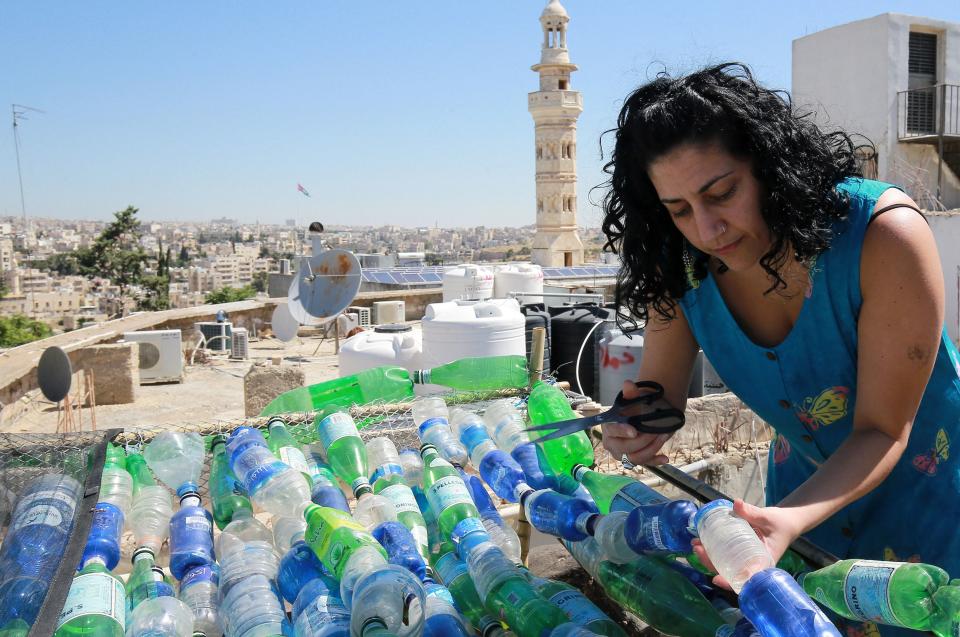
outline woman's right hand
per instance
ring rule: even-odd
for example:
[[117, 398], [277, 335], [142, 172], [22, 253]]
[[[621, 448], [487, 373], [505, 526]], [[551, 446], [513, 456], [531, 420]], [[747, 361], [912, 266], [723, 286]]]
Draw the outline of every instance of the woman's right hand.
[[[603, 436], [603, 445], [615, 459], [622, 460], [625, 453], [628, 460], [635, 465], [653, 465], [667, 463], [670, 459], [659, 451], [673, 433], [661, 434], [641, 433], [631, 425], [624, 423], [605, 423], [601, 425]], [[671, 406], [661, 398], [650, 405], [639, 404], [633, 405], [624, 410], [624, 416], [638, 415], [657, 408], [667, 408]], [[623, 395], [625, 399], [637, 398], [648, 391], [637, 387], [632, 381], [625, 381], [623, 387]]]

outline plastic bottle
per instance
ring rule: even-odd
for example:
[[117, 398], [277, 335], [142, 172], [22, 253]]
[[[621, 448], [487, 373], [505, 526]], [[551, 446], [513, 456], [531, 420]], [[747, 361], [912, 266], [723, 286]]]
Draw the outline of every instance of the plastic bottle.
[[407, 528], [399, 522], [388, 521], [380, 524], [372, 530], [372, 536], [385, 548], [389, 563], [406, 568], [422, 581], [426, 576], [426, 565], [418, 550], [417, 542]]
[[133, 610], [146, 600], [174, 595], [173, 587], [161, 568], [156, 565], [154, 555], [149, 548], [138, 548], [132, 556], [133, 569], [126, 583], [127, 615], [128, 621]]
[[531, 576], [530, 581], [536, 591], [562, 611], [573, 624], [581, 626], [598, 635], [603, 635], [609, 637], [626, 637], [626, 634], [620, 626], [610, 618], [588, 598], [581, 591], [570, 585], [562, 582]]
[[592, 470], [583, 465], [577, 465], [572, 470], [573, 477], [585, 487], [592, 497], [601, 513], [608, 513], [612, 511], [624, 511], [629, 512], [641, 505], [664, 503], [670, 501], [646, 485], [629, 477], [603, 474]]
[[410, 487], [422, 487], [423, 462], [418, 450], [407, 448], [399, 451], [400, 464], [403, 468], [403, 473], [405, 480]]
[[184, 484], [198, 485], [205, 454], [203, 441], [197, 432], [184, 432], [164, 431], [159, 434], [144, 447], [143, 456], [154, 475], [176, 493]]
[[498, 621], [487, 612], [472, 580], [469, 575], [466, 563], [451, 551], [438, 558], [435, 565], [436, 572], [440, 579], [447, 588], [454, 599], [456, 606], [463, 611], [464, 615], [474, 630], [482, 635], [486, 636], [502, 630]]
[[347, 412], [323, 410], [315, 417], [315, 427], [319, 437], [319, 441], [329, 464], [337, 477], [350, 487], [356, 497], [370, 490], [368, 464], [365, 447], [352, 417]]
[[[227, 447], [231, 467], [247, 494], [258, 507], [275, 515], [288, 514], [310, 500], [310, 488], [304, 475], [277, 459], [267, 447], [251, 443], [231, 449], [231, 441], [228, 437]], [[231, 435], [231, 439], [237, 433], [236, 429]]]
[[518, 484], [525, 481], [524, 473], [516, 461], [508, 454], [498, 448], [490, 437], [482, 420], [475, 413], [454, 407], [451, 411], [451, 421], [457, 434], [469, 453], [471, 462], [483, 479], [499, 497], [511, 502], [516, 502], [515, 490]]
[[[436, 584], [425, 586], [426, 597], [424, 613], [425, 617], [423, 635], [425, 637], [471, 637], [472, 633], [468, 629], [463, 619], [450, 599], [448, 599], [449, 593], [445, 588]], [[439, 593], [437, 586], [444, 591], [446, 595]]]
[[757, 534], [747, 521], [735, 515], [733, 511], [733, 503], [728, 500], [716, 500], [701, 507], [694, 518], [696, 530], [704, 549], [720, 575], [726, 579], [734, 591], [739, 593], [745, 582], [754, 574], [762, 570], [775, 567], [774, 560]]
[[324, 574], [326, 570], [312, 550], [305, 542], [301, 533], [299, 539], [295, 541], [285, 553], [279, 564], [278, 583], [281, 594], [286, 601], [293, 603], [305, 585]]
[[271, 521], [271, 528], [273, 536], [273, 542], [278, 554], [284, 554], [298, 541], [302, 541], [306, 530], [306, 522], [302, 517], [274, 516]]
[[515, 563], [521, 564], [521, 549], [519, 537], [514, 529], [504, 521], [489, 496], [480, 479], [475, 476], [460, 472], [481, 517], [481, 521], [491, 541], [496, 545]]
[[126, 637], [190, 637], [193, 633], [193, 624], [194, 620], [192, 611], [177, 598], [165, 596], [146, 600], [135, 608], [127, 620]]
[[186, 484], [177, 492], [180, 499], [180, 508], [170, 521], [170, 571], [178, 581], [182, 579], [186, 572], [199, 566], [209, 565], [215, 562], [213, 539], [213, 524], [212, 515], [200, 505], [200, 497], [194, 485]]
[[280, 460], [289, 466], [301, 472], [309, 482], [311, 478], [310, 469], [305, 455], [297, 442], [287, 428], [283, 419], [275, 416], [268, 421], [267, 427], [269, 435], [267, 442], [270, 449]]
[[413, 398], [413, 385], [408, 371], [400, 367], [390, 366], [383, 366], [362, 371], [357, 374], [339, 378], [285, 392], [269, 403], [261, 412], [260, 416], [271, 416], [276, 414], [313, 412], [324, 406], [336, 406], [348, 409], [354, 404], [364, 404], [374, 401], [392, 402]]
[[527, 386], [529, 377], [525, 356], [517, 355], [507, 355], [488, 357], [468, 357], [429, 369], [416, 370], [413, 375], [414, 384], [437, 384], [456, 389], [468, 391], [484, 391], [511, 388], [523, 388]]
[[239, 586], [244, 581], [256, 575], [263, 576], [272, 582], [276, 581], [279, 570], [279, 556], [274, 552], [272, 542], [259, 540], [251, 540], [245, 542], [240, 548], [236, 548], [230, 553], [220, 558], [220, 572], [219, 585], [221, 598], [225, 599], [235, 586]]
[[425, 494], [430, 507], [436, 519], [440, 535], [443, 539], [450, 538], [455, 526], [465, 518], [474, 518], [479, 522], [479, 513], [466, 486], [457, 470], [447, 461], [441, 457], [436, 447], [430, 444], [424, 444], [421, 448], [421, 456], [424, 462], [423, 482]]
[[802, 574], [814, 570], [805, 560], [803, 557], [791, 549], [787, 549], [778, 561], [776, 567], [786, 571], [796, 579]]
[[692, 541], [694, 537], [694, 518], [698, 509], [697, 505], [687, 500], [675, 500], [663, 504], [641, 505], [629, 513], [624, 530], [627, 543], [637, 553], [655, 554], [686, 553], [692, 551]]
[[127, 523], [133, 532], [138, 547], [147, 547], [156, 555], [169, 534], [169, 521], [173, 514], [172, 500], [168, 490], [157, 484], [142, 455], [131, 452], [127, 458], [127, 467], [133, 479], [133, 497], [130, 514], [127, 518]]
[[98, 502], [105, 502], [115, 505], [125, 516], [129, 514], [132, 502], [133, 486], [133, 480], [126, 468], [126, 459], [124, 450], [109, 443], [101, 476], [100, 492]]
[[93, 518], [81, 562], [80, 568], [82, 569], [84, 564], [95, 558], [102, 562], [106, 567], [107, 571], [113, 570], [119, 562], [121, 552], [120, 539], [123, 527], [123, 514], [115, 505], [105, 502], [98, 502], [94, 509]]
[[466, 449], [470, 463], [479, 471], [484, 455], [498, 448], [491, 438], [481, 418], [475, 413], [459, 407], [449, 408], [449, 423], [457, 438]]
[[221, 585], [221, 614], [225, 635], [241, 637], [248, 634], [256, 635], [283, 635], [286, 616], [272, 580], [258, 572], [242, 579], [224, 593]]
[[556, 627], [549, 633], [549, 637], [594, 637], [598, 634], [578, 624], [569, 622]]
[[213, 517], [219, 529], [223, 530], [231, 521], [235, 512], [241, 510], [252, 512], [252, 506], [243, 488], [230, 467], [225, 445], [227, 437], [219, 434], [213, 437], [211, 444], [211, 458], [209, 488]]
[[360, 547], [367, 546], [379, 551], [386, 562], [386, 552], [369, 533], [346, 513], [333, 508], [309, 505], [303, 514], [307, 524], [305, 540], [332, 576], [342, 580], [343, 572], [351, 553]]
[[576, 525], [577, 529], [594, 538], [601, 548], [606, 560], [618, 564], [630, 562], [637, 558], [638, 553], [630, 547], [624, 535], [628, 514], [620, 510], [606, 515], [596, 514], [578, 517]]
[[333, 471], [324, 460], [322, 447], [315, 445], [306, 445], [305, 454], [312, 482], [311, 495], [311, 501], [315, 504], [322, 506], [327, 506], [349, 512], [350, 508], [345, 495], [339, 484]]
[[[582, 431], [538, 444], [542, 447], [548, 463], [555, 473], [567, 476], [575, 465], [593, 466], [594, 462], [593, 446], [588, 435]], [[528, 415], [532, 424], [537, 425], [552, 423], [572, 419], [579, 416], [572, 410], [564, 392], [555, 386], [539, 381], [532, 389], [527, 403]], [[535, 440], [541, 436], [546, 435], [549, 431], [532, 433], [531, 439]]]
[[264, 542], [273, 545], [274, 535], [272, 531], [245, 508], [237, 511], [232, 520], [217, 537], [215, 546], [216, 554], [221, 561], [226, 557], [236, 551], [242, 550], [245, 544], [250, 541]]
[[428, 543], [426, 523], [411, 489], [406, 483], [399, 455], [392, 441], [386, 438], [375, 438], [367, 441], [367, 452], [373, 472], [371, 477], [374, 493], [384, 497], [393, 503], [396, 511], [397, 520], [407, 528], [416, 540], [418, 549], [422, 558], [426, 559], [428, 552]]
[[511, 399], [501, 399], [491, 404], [485, 411], [483, 417], [484, 423], [490, 436], [498, 448], [510, 454], [518, 446], [529, 442], [529, 437], [527, 433], [523, 418]]
[[[802, 589], [823, 605], [846, 618], [909, 628], [921, 631], [931, 631], [930, 618], [934, 610], [933, 595], [941, 587], [948, 583], [949, 576], [942, 568], [927, 564], [846, 559], [801, 576]], [[761, 626], [756, 627], [763, 632]]]
[[[86, 635], [98, 637], [123, 637], [125, 624], [126, 606], [124, 583], [118, 576], [112, 574], [100, 556], [91, 556], [84, 560], [81, 568], [71, 584], [68, 595], [58, 619], [54, 637], [65, 637], [77, 635]], [[112, 504], [100, 503], [115, 508]]]
[[296, 637], [350, 637], [350, 615], [339, 596], [339, 583], [325, 575], [311, 581], [303, 587], [294, 604], [292, 614]]
[[194, 617], [194, 634], [201, 633], [206, 637], [218, 637], [223, 634], [222, 624], [219, 612], [220, 603], [219, 584], [219, 569], [215, 566], [202, 566], [188, 571], [181, 582], [178, 597], [192, 612]]
[[563, 542], [566, 547], [587, 572], [599, 582], [610, 598], [660, 632], [685, 637], [729, 637], [733, 630], [712, 606], [690, 582], [652, 557], [640, 556], [633, 562], [618, 565], [604, 560], [600, 547], [593, 538], [578, 542]]
[[933, 595], [934, 608], [930, 618], [931, 631], [938, 637], [951, 637], [960, 634], [960, 580], [952, 580], [949, 585], [940, 587]]
[[840, 637], [840, 633], [822, 611], [787, 572], [774, 568], [769, 568], [753, 575], [743, 586], [739, 596], [739, 603], [741, 611], [763, 637]]
[[578, 527], [578, 521], [581, 517], [584, 519], [598, 512], [597, 507], [589, 501], [564, 495], [548, 489], [536, 491], [527, 487], [520, 493], [520, 500], [530, 524], [541, 532], [572, 541], [581, 541], [588, 535]]
[[363, 635], [366, 627], [372, 623], [380, 623], [388, 631], [398, 637], [410, 637], [422, 635], [424, 620], [425, 594], [421, 582], [411, 573], [402, 567], [390, 564], [367, 573], [356, 583], [351, 606], [351, 628], [354, 634]]
[[467, 466], [468, 456], [465, 448], [456, 437], [449, 425], [449, 413], [446, 404], [441, 397], [420, 397], [414, 402], [411, 409], [414, 423], [418, 428], [419, 437], [422, 442], [436, 447], [440, 455], [449, 462], [461, 466]]

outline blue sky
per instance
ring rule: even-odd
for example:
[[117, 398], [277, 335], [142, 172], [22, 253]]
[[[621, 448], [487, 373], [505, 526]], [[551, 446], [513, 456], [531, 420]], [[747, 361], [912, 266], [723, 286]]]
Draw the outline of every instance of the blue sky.
[[[21, 214], [10, 106], [13, 102], [45, 110], [20, 124], [21, 158], [27, 213], [31, 216], [102, 219], [132, 203], [144, 219], [203, 220], [226, 215], [243, 221], [280, 222], [288, 218], [358, 225], [518, 226], [534, 223], [533, 122], [526, 109], [526, 93], [537, 89], [537, 76], [528, 68], [539, 60], [541, 0], [369, 2], [63, 2], [7, 2], [0, 14], [0, 122], [0, 216]], [[567, 46], [578, 67], [571, 86], [583, 93], [585, 108], [578, 127], [579, 218], [581, 225], [597, 225], [600, 213], [590, 202], [590, 187], [602, 181], [599, 135], [613, 124], [622, 99], [631, 89], [664, 67], [674, 72], [728, 59], [745, 60], [769, 87], [790, 88], [791, 40], [815, 31], [889, 11], [960, 21], [960, 3], [940, 1], [658, 2], [635, 0], [564, 0], [571, 19]], [[296, 192], [297, 181], [311, 192], [309, 200]]]

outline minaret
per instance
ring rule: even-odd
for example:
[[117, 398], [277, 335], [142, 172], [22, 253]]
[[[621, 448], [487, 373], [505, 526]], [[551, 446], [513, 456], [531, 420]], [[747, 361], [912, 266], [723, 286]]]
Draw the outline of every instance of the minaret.
[[543, 33], [543, 39], [540, 62], [530, 68], [540, 75], [540, 90], [528, 94], [528, 109], [535, 121], [536, 175], [536, 221], [537, 227], [532, 249], [532, 261], [542, 266], [560, 267], [578, 265], [583, 262], [583, 245], [579, 237], [576, 219], [577, 194], [576, 189], [576, 122], [582, 110], [582, 98], [579, 92], [570, 90], [570, 74], [578, 68], [571, 63], [566, 45], [567, 27], [569, 16], [558, 0], [550, 0], [540, 17]]

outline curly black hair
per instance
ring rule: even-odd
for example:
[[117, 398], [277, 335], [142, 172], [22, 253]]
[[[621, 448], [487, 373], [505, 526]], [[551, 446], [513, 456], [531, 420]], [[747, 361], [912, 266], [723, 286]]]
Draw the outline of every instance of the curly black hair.
[[[811, 113], [796, 112], [787, 93], [760, 87], [745, 64], [724, 62], [675, 79], [664, 72], [629, 95], [619, 114], [616, 127], [603, 134], [614, 133], [615, 145], [603, 170], [611, 178], [599, 187], [608, 189], [601, 203], [605, 214], [602, 227], [607, 239], [604, 248], [620, 254], [623, 264], [617, 277], [616, 306], [628, 308], [634, 319], [647, 320], [651, 308], [667, 320], [676, 317], [676, 303], [690, 287], [682, 258], [685, 240], [675, 226], [646, 172], [651, 163], [680, 144], [718, 142], [733, 156], [751, 161], [752, 173], [761, 185], [761, 213], [771, 232], [774, 244], [759, 262], [772, 279], [768, 292], [787, 287], [779, 272], [790, 256], [807, 264], [830, 246], [833, 222], [847, 215], [849, 198], [834, 187], [845, 177], [862, 175], [856, 156], [858, 148], [873, 148], [869, 142], [857, 147], [846, 132], [823, 132], [813, 123]], [[708, 257], [690, 247], [696, 279], [703, 279], [707, 273]]]

